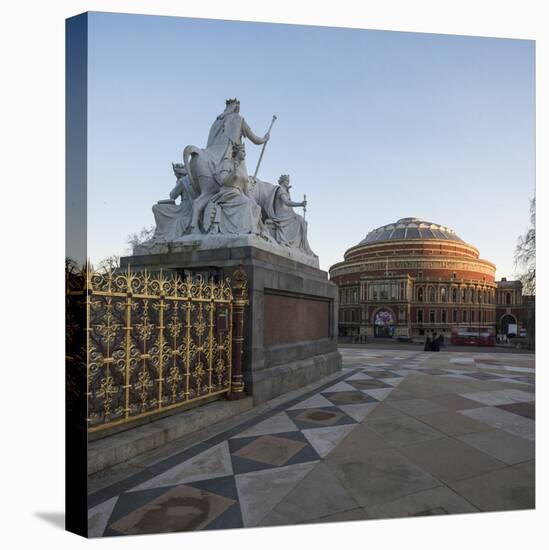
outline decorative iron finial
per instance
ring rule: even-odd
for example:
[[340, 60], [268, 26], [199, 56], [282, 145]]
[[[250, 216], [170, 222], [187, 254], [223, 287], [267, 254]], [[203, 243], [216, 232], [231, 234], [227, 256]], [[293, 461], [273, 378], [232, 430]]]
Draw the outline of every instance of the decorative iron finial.
[[245, 271], [241, 263], [233, 274], [233, 284], [234, 296], [238, 299], [247, 301], [248, 279]]

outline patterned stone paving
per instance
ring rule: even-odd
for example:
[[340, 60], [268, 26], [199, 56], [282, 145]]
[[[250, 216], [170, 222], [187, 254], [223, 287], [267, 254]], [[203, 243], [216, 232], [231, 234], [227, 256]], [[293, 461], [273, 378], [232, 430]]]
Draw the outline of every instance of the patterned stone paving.
[[433, 353], [343, 348], [344, 368], [339, 379], [182, 452], [157, 461], [140, 472], [89, 495], [89, 535], [93, 537], [330, 521], [534, 508], [535, 373], [533, 355], [518, 354]]

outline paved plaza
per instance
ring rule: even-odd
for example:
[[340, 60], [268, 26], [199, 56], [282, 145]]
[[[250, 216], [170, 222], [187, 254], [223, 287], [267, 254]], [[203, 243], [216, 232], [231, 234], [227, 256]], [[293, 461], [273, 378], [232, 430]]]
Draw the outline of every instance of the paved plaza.
[[237, 420], [229, 429], [188, 446], [188, 441], [177, 442], [90, 479], [89, 512], [90, 536], [101, 536], [260, 526], [524, 509], [535, 507], [535, 383], [534, 356], [530, 354], [499, 353], [399, 351], [341, 347], [344, 369], [322, 385], [242, 421]]

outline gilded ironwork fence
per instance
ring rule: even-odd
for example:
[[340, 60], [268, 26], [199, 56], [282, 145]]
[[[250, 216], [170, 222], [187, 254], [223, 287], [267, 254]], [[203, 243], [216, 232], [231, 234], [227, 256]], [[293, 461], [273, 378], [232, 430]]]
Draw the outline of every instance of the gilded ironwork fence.
[[183, 279], [176, 274], [136, 272], [130, 270], [98, 273], [88, 267], [81, 278], [82, 289], [68, 284], [68, 296], [81, 294], [85, 308], [87, 357], [86, 362], [87, 378], [88, 430], [92, 432], [231, 391], [233, 307], [233, 290], [228, 279], [219, 282], [205, 281], [201, 277]]

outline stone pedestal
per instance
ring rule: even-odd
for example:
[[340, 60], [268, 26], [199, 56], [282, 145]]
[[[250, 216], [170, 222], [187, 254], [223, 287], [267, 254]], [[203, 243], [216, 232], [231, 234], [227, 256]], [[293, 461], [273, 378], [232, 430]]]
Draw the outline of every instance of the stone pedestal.
[[231, 277], [238, 266], [242, 265], [248, 279], [249, 303], [245, 310], [244, 319], [243, 370], [246, 391], [252, 395], [255, 403], [262, 403], [289, 391], [300, 387], [341, 369], [341, 357], [337, 350], [337, 287], [328, 281], [327, 273], [315, 267], [254, 246], [239, 246], [206, 250], [180, 246], [171, 248], [164, 253], [152, 253], [125, 257], [121, 259], [121, 267], [131, 266], [132, 270], [164, 270], [177, 271], [184, 275], [202, 275], [220, 277]]

